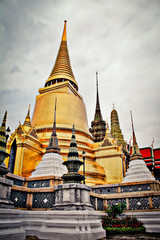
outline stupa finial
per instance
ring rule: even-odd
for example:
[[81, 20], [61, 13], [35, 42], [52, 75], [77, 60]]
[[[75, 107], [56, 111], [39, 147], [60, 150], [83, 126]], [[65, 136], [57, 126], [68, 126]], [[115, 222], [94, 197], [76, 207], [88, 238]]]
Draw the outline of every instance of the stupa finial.
[[58, 145], [58, 140], [56, 132], [56, 110], [57, 102], [57, 98], [55, 98], [55, 104], [54, 119], [53, 128], [49, 143], [49, 145], [46, 149], [46, 153], [58, 153], [58, 154], [60, 153], [60, 149]]
[[64, 28], [62, 37], [62, 41], [67, 41], [66, 32], [66, 26], [67, 20], [65, 20], [64, 23]]
[[131, 117], [132, 129], [133, 139], [132, 150], [132, 154], [130, 160], [143, 159], [143, 158], [140, 152], [139, 147], [137, 143], [134, 129], [133, 120], [132, 116], [132, 112], [130, 110]]
[[132, 128], [133, 140], [133, 145], [136, 145], [137, 144], [136, 139], [135, 133], [134, 130], [133, 120], [132, 115], [132, 111], [130, 111], [131, 117]]
[[54, 66], [50, 75], [45, 84], [45, 87], [52, 85], [57, 83], [57, 81], [60, 82], [69, 81], [74, 88], [78, 91], [78, 85], [74, 77], [74, 75], [71, 66], [68, 49], [67, 45], [67, 41], [66, 26], [67, 21], [65, 19], [64, 23], [64, 27], [61, 42], [57, 56]]

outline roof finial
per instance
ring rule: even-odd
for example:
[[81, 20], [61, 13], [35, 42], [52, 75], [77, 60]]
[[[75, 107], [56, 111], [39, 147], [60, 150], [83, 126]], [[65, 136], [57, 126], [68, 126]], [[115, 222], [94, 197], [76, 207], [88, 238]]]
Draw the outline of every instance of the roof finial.
[[115, 106], [113, 102], [113, 110], [115, 110]]
[[27, 112], [27, 117], [30, 117], [30, 105], [29, 103], [28, 114]]
[[26, 118], [25, 119], [23, 126], [31, 127], [30, 116], [30, 103], [29, 106]]
[[106, 127], [107, 125], [106, 129], [109, 129], [108, 118], [107, 116], [106, 123]]
[[64, 23], [64, 28], [62, 37], [62, 41], [67, 41], [66, 34], [66, 26], [67, 20], [65, 20]]

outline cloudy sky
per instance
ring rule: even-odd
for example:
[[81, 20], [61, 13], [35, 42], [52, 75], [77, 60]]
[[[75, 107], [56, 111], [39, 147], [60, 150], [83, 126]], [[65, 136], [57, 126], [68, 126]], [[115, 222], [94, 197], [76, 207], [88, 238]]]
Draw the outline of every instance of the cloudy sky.
[[35, 100], [39, 88], [43, 87], [53, 67], [61, 39], [65, 18], [67, 21], [67, 39], [71, 63], [74, 74], [79, 86], [79, 92], [82, 96], [86, 105], [88, 118], [89, 127], [94, 117], [96, 96], [96, 71], [98, 71], [99, 77], [99, 90], [101, 109], [104, 120], [108, 117], [110, 123], [110, 114], [114, 104], [119, 116], [120, 124], [125, 140], [129, 141], [131, 134], [130, 110], [132, 110], [137, 140], [140, 147], [145, 147], [150, 146], [154, 136], [154, 147], [160, 147], [160, 36], [160, 0], [154, 0], [75, 0], [0, 0], [0, 7], [0, 111], [0, 121], [6, 109], [8, 112], [8, 117], [7, 124], [11, 127], [12, 131], [18, 126], [19, 120], [23, 123], [26, 115], [29, 103], [31, 106], [31, 113], [33, 112]]

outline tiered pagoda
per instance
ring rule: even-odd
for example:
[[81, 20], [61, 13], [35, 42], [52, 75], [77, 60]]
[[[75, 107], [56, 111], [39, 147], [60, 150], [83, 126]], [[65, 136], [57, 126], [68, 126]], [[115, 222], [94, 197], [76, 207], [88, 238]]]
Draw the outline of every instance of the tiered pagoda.
[[115, 108], [113, 103], [113, 109], [111, 113], [111, 133], [114, 138], [117, 138], [118, 144], [121, 145], [126, 146], [126, 142], [124, 140], [123, 135], [120, 128], [119, 120], [117, 110], [116, 112]]
[[91, 122], [91, 126], [90, 131], [92, 134], [94, 143], [95, 142], [99, 142], [103, 141], [103, 140], [105, 136], [106, 128], [106, 124], [102, 117], [100, 106], [99, 100], [98, 83], [98, 72], [96, 72], [96, 77], [97, 93], [96, 106], [94, 118], [94, 121]]
[[[8, 142], [8, 153], [13, 152], [12, 156], [12, 173], [18, 175], [25, 177], [29, 177], [42, 160], [44, 155], [48, 156], [49, 153], [46, 154], [46, 149], [49, 144], [53, 130], [54, 106], [55, 99], [57, 99], [56, 126], [56, 132], [60, 150], [61, 148], [61, 156], [65, 162], [67, 159], [70, 139], [72, 134], [72, 127], [74, 123], [76, 127], [75, 131], [79, 156], [82, 157], [82, 152], [86, 151], [86, 181], [88, 185], [99, 184], [105, 184], [105, 169], [97, 163], [92, 147], [94, 143], [90, 131], [89, 131], [85, 104], [82, 97], [78, 91], [78, 84], [75, 79], [71, 66], [67, 44], [66, 27], [67, 22], [65, 20], [64, 24], [64, 28], [58, 53], [51, 73], [45, 83], [43, 88], [39, 89], [39, 93], [36, 98], [32, 119], [31, 122], [27, 114], [24, 126], [20, 124], [15, 131]], [[34, 128], [35, 135], [31, 134]], [[84, 170], [81, 166], [80, 171]], [[8, 162], [6, 161], [6, 166], [8, 166]]]

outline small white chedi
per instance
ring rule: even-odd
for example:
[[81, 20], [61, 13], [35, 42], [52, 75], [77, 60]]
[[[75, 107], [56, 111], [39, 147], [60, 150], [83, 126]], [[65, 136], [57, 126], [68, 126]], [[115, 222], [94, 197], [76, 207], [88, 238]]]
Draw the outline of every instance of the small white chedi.
[[50, 176], [52, 175], [60, 177], [64, 174], [67, 173], [67, 170], [65, 166], [63, 164], [62, 166], [63, 160], [60, 154], [56, 153], [45, 153], [42, 159], [42, 160], [36, 168], [37, 169], [33, 172], [32, 173], [31, 177], [46, 176]]
[[131, 115], [132, 127], [133, 137], [132, 154], [130, 160], [129, 166], [126, 173], [126, 178], [125, 176], [122, 183], [133, 182], [146, 181], [150, 180], [154, 181], [155, 179], [152, 175], [150, 171], [147, 167], [139, 150], [139, 148], [136, 140], [133, 123], [132, 114]]
[[60, 177], [64, 174], [67, 173], [67, 167], [62, 164], [63, 162], [63, 160], [60, 154], [60, 150], [58, 145], [58, 141], [56, 133], [56, 100], [58, 99], [55, 99], [55, 111], [54, 116], [53, 131], [50, 138], [49, 145], [46, 149], [46, 151], [42, 159], [42, 160], [36, 168], [34, 172], [33, 171], [30, 177], [49, 176], [53, 175], [56, 176]]

